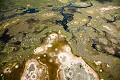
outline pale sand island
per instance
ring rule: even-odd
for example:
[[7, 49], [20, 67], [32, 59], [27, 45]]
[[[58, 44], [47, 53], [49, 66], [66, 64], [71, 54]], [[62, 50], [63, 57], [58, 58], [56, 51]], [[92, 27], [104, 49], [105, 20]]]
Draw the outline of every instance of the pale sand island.
[[[98, 74], [87, 64], [85, 62], [82, 58], [83, 57], [78, 57], [73, 54], [71, 49], [69, 45], [68, 44], [63, 42], [64, 40], [64, 38], [62, 34], [60, 33], [53, 33], [51, 34], [46, 38], [45, 43], [35, 49], [33, 54], [36, 55], [38, 55], [37, 59], [32, 59], [27, 61], [25, 67], [24, 71], [22, 75], [21, 80], [42, 80], [43, 78], [46, 79], [51, 80], [49, 75], [51, 71], [47, 70], [51, 67], [46, 65], [48, 64], [44, 62], [43, 63], [41, 62], [41, 59], [44, 59], [40, 57], [43, 55], [44, 58], [49, 59], [45, 56], [50, 56], [49, 63], [53, 63], [57, 65], [58, 65], [58, 69], [56, 71], [56, 76], [54, 76], [54, 79], [63, 80], [73, 79], [76, 80], [82, 79], [83, 80], [99, 80]], [[59, 42], [60, 41], [61, 46], [58, 45], [54, 47], [55, 43]], [[50, 52], [48, 52], [50, 48], [51, 49], [53, 48], [55, 49]], [[65, 71], [68, 70], [68, 72]]]

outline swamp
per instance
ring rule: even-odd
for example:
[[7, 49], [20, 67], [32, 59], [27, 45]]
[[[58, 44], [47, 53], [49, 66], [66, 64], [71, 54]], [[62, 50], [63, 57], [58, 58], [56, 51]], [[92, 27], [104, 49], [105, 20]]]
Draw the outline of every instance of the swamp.
[[120, 0], [0, 0], [0, 80], [120, 80]]

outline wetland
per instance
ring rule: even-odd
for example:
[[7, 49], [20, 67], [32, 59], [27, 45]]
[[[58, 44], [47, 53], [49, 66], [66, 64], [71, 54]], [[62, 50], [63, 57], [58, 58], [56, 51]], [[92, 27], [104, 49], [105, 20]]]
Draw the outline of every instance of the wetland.
[[0, 80], [120, 80], [120, 23], [120, 4], [119, 0], [53, 0], [1, 0], [0, 3]]

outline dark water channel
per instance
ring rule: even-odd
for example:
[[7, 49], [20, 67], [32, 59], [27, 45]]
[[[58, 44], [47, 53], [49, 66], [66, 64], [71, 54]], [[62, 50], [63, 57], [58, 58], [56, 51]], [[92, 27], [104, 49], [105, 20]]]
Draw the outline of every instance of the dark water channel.
[[[74, 14], [69, 13], [65, 13], [65, 8], [72, 9], [83, 8], [87, 8], [93, 6], [93, 4], [91, 2], [90, 5], [86, 6], [74, 6], [74, 5], [70, 3], [71, 4], [69, 4], [65, 6], [61, 7], [60, 12], [63, 17], [63, 19], [61, 20], [57, 20], [56, 22], [57, 24], [61, 24], [66, 31], [69, 32], [69, 26], [68, 28], [67, 23], [73, 20], [73, 18]], [[90, 17], [93, 18], [91, 16], [88, 16], [89, 19]]]

